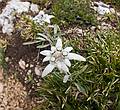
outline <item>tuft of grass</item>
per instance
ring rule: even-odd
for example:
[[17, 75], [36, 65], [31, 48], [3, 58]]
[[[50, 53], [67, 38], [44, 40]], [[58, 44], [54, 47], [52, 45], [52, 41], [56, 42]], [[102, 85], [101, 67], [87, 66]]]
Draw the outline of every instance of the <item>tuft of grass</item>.
[[21, 31], [21, 35], [22, 39], [26, 40], [24, 41], [31, 40], [32, 40], [36, 38], [38, 32], [41, 32], [41, 28], [37, 25], [36, 26], [36, 22], [35, 24], [31, 19], [30, 21], [29, 16], [24, 15], [23, 14], [21, 18], [20, 16], [20, 19], [18, 23], [16, 24], [16, 28]]
[[2, 38], [0, 38], [0, 68], [6, 69], [7, 65], [5, 59], [5, 51], [8, 44], [7, 40]]
[[96, 24], [95, 13], [90, 7], [90, 1], [88, 0], [57, 0], [57, 1], [53, 3], [52, 8], [53, 15], [57, 18], [54, 19], [54, 22], [61, 25], [62, 24], [66, 24], [64, 25], [71, 24], [84, 25], [84, 24], [88, 26], [89, 25], [94, 25]]
[[118, 104], [119, 100], [120, 86], [119, 88], [120, 82], [120, 68], [119, 70], [120, 64], [120, 41], [119, 32], [115, 30], [107, 30], [105, 31], [97, 31], [95, 35], [94, 31], [93, 33], [88, 33], [88, 35], [86, 41], [86, 50], [89, 57], [88, 57], [90, 72], [91, 77], [88, 77], [94, 82], [91, 87], [90, 97], [87, 99], [96, 101], [97, 106], [101, 109], [104, 110], [109, 110], [110, 108], [113, 110], [115, 110]]

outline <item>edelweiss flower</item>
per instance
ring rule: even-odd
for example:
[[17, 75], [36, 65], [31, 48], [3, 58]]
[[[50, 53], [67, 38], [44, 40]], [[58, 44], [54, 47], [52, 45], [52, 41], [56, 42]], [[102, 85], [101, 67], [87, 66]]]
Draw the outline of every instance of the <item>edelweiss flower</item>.
[[49, 63], [44, 70], [42, 74], [42, 77], [46, 76], [48, 73], [52, 72], [52, 70], [56, 67], [61, 71], [65, 73], [66, 75], [64, 77], [63, 82], [67, 82], [67, 81], [69, 77], [70, 76], [66, 73], [69, 73], [69, 71], [68, 67], [72, 66], [71, 65], [70, 60], [86, 61], [86, 59], [80, 55], [74, 53], [70, 53], [70, 51], [74, 48], [70, 47], [66, 47], [64, 50], [62, 47], [62, 41], [59, 37], [57, 40], [56, 46], [52, 46], [51, 49], [52, 50], [45, 50], [40, 52], [40, 54], [45, 55], [43, 56], [47, 56], [43, 59], [43, 62], [49, 61]]
[[33, 2], [30, 7], [30, 10], [33, 12], [38, 13], [39, 12], [39, 8], [37, 4], [33, 4]]
[[50, 19], [54, 17], [53, 15], [49, 15], [44, 13], [44, 11], [40, 11], [38, 15], [37, 15], [32, 19], [41, 25], [43, 25], [45, 22], [50, 23]]

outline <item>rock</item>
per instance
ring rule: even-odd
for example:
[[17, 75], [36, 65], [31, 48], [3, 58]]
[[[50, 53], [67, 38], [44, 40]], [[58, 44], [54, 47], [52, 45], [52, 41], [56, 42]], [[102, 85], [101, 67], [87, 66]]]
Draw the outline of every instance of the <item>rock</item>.
[[37, 75], [41, 75], [41, 71], [39, 67], [37, 65], [35, 68], [35, 74]]
[[0, 84], [0, 93], [2, 93], [4, 88], [3, 84], [1, 82]]
[[92, 30], [94, 31], [96, 28], [95, 26], [92, 26], [91, 29]]
[[33, 12], [38, 13], [39, 11], [38, 5], [37, 4], [33, 4], [33, 2], [30, 7], [30, 10]]
[[5, 60], [7, 63], [9, 61], [9, 57], [6, 57]]
[[0, 68], [0, 80], [3, 80], [3, 70], [4, 69]]
[[20, 68], [25, 70], [26, 64], [25, 66], [25, 61], [24, 61], [21, 59], [20, 58], [19, 64]]
[[114, 8], [110, 8], [110, 12], [113, 14], [115, 14], [115, 9]]
[[120, 13], [118, 12], [117, 11], [117, 16], [119, 16], [120, 18]]
[[30, 75], [32, 71], [30, 70], [28, 70], [27, 74]]
[[30, 68], [34, 67], [34, 65], [30, 64]]
[[99, 21], [103, 18], [101, 16], [97, 16], [97, 20]]
[[29, 67], [29, 64], [26, 64], [26, 68]]

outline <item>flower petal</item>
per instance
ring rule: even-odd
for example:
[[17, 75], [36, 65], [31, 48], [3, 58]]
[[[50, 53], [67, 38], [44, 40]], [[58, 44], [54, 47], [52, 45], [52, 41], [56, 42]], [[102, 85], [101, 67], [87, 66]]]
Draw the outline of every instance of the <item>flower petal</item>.
[[63, 79], [63, 83], [66, 83], [68, 80], [70, 76], [71, 75], [66, 74]]
[[49, 50], [46, 50], [42, 51], [39, 53], [45, 56], [50, 56], [51, 55], [51, 51]]
[[54, 17], [53, 15], [44, 14], [45, 19], [43, 20], [46, 22], [50, 24], [50, 19]]
[[46, 76], [48, 73], [52, 72], [52, 71], [55, 67], [56, 66], [52, 64], [48, 64], [42, 73], [42, 77]]
[[51, 51], [53, 54], [56, 50], [56, 47], [54, 46], [51, 47]]
[[69, 52], [74, 49], [71, 47], [66, 47], [64, 50], [64, 51]]
[[56, 47], [58, 50], [62, 50], [62, 39], [58, 38], [57, 40]]
[[43, 61], [44, 62], [49, 61], [51, 57], [48, 56], [44, 58]]
[[70, 61], [68, 60], [70, 59], [65, 59], [64, 62], [69, 68], [71, 65]]
[[81, 61], [86, 61], [86, 60], [83, 56], [73, 53], [68, 53], [68, 59], [70, 60], [74, 60], [72, 59], [76, 60]]
[[57, 66], [59, 70], [65, 72], [65, 73], [69, 72], [69, 70], [65, 63], [63, 62], [57, 62]]

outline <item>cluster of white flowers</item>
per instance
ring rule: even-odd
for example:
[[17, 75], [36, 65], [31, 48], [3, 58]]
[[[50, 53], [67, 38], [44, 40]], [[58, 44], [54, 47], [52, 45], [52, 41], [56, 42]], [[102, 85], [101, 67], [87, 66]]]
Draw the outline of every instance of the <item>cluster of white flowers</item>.
[[50, 23], [50, 19], [54, 17], [53, 15], [49, 15], [44, 13], [44, 11], [41, 11], [37, 14], [39, 15], [36, 15], [33, 19], [33, 20], [41, 25], [43, 25], [46, 21], [46, 23]]
[[1, 14], [0, 15], [0, 26], [2, 27], [2, 31], [3, 33], [7, 33], [8, 35], [12, 35], [12, 33], [14, 30], [14, 26], [13, 22], [15, 19], [15, 15], [16, 13], [21, 14], [24, 12], [32, 11], [33, 13], [37, 13], [39, 12], [39, 14], [32, 18], [33, 17], [31, 17], [33, 20], [41, 25], [45, 22], [50, 23], [50, 19], [53, 18], [53, 15], [49, 15], [44, 13], [44, 11], [40, 11], [40, 13], [39, 10], [38, 5], [32, 3], [31, 5], [30, 2], [22, 2], [19, 0], [12, 0], [8, 2], [6, 6], [3, 10]]
[[70, 47], [66, 47], [64, 50], [62, 47], [62, 41], [59, 37], [57, 40], [56, 46], [53, 46], [52, 45], [51, 50], [45, 50], [40, 52], [40, 54], [45, 55], [43, 56], [47, 56], [43, 59], [43, 62], [49, 61], [49, 63], [44, 70], [42, 74], [42, 77], [46, 76], [48, 73], [52, 72], [52, 70], [56, 67], [62, 72], [66, 73], [65, 74], [63, 81], [64, 82], [66, 83], [69, 77], [70, 76], [68, 67], [72, 66], [71, 65], [70, 59], [71, 60], [86, 61], [86, 59], [80, 55], [73, 53], [69, 52], [74, 48]]

